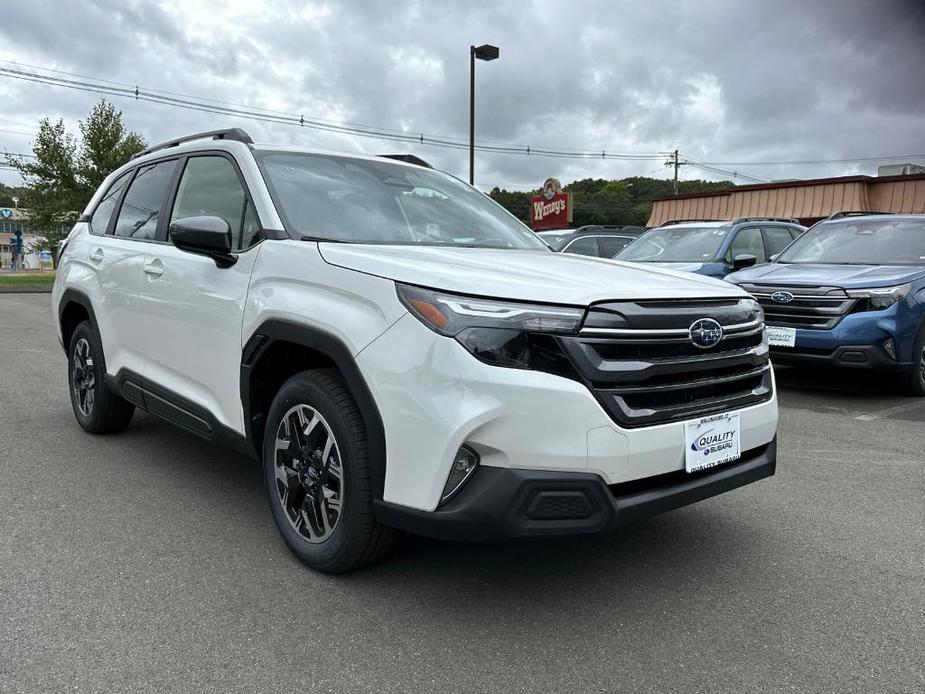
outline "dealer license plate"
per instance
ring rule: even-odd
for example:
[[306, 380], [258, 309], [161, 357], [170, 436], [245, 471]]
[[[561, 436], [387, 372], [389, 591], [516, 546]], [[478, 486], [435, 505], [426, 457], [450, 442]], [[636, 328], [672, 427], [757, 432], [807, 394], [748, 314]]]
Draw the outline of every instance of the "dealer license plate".
[[767, 326], [768, 345], [779, 347], [795, 347], [796, 328]]
[[732, 461], [740, 458], [740, 415], [727, 413], [685, 422], [685, 466], [688, 473], [694, 472]]

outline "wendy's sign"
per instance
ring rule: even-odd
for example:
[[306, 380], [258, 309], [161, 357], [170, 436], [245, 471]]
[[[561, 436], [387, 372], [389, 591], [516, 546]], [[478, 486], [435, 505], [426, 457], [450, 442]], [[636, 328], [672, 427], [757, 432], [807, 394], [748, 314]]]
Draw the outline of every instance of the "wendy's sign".
[[531, 227], [536, 230], [563, 228], [567, 228], [572, 221], [572, 207], [570, 194], [561, 190], [561, 186], [558, 180], [554, 178], [548, 178], [543, 185], [543, 194], [532, 198], [531, 211]]

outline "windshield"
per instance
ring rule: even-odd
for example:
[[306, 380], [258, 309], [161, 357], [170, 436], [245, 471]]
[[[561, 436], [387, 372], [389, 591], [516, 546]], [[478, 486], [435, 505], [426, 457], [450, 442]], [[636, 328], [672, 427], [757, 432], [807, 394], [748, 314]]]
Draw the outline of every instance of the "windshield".
[[727, 226], [713, 227], [669, 227], [651, 229], [624, 248], [615, 258], [624, 261], [647, 262], [709, 262], [715, 257], [731, 227]]
[[431, 169], [401, 165], [386, 160], [374, 161], [326, 155], [285, 152], [256, 152], [257, 157], [287, 227], [297, 233], [321, 239], [353, 243], [452, 246], [538, 250], [549, 251], [531, 230], [486, 196], [448, 175]]
[[556, 231], [538, 232], [538, 235], [555, 250], [560, 250], [568, 239], [573, 234], [574, 230], [569, 229], [569, 230]]
[[869, 217], [823, 223], [800, 236], [780, 256], [776, 262], [783, 263], [862, 264], [867, 265], [925, 265], [925, 220], [896, 219], [878, 220]]

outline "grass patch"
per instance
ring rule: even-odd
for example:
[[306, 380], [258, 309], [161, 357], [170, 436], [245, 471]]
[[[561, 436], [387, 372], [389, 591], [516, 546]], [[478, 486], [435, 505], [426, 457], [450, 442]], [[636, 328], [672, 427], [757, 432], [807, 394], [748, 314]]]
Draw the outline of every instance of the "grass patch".
[[48, 271], [46, 272], [28, 272], [4, 273], [0, 274], [0, 289], [41, 288], [50, 288], [55, 280], [55, 273]]

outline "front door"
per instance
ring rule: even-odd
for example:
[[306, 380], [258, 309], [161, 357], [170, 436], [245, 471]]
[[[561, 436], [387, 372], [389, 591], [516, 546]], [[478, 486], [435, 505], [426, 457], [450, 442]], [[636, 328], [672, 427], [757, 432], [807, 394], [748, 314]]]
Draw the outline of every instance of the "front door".
[[165, 402], [152, 401], [158, 411], [200, 433], [209, 435], [214, 422], [243, 434], [244, 428], [239, 383], [242, 343], [242, 320], [251, 274], [259, 251], [260, 225], [238, 169], [229, 156], [210, 154], [185, 157], [167, 222], [198, 216], [217, 216], [227, 221], [232, 230], [233, 247], [239, 261], [227, 268], [218, 268], [213, 259], [180, 250], [168, 241], [150, 246], [146, 255], [140, 289], [142, 331], [144, 339], [145, 379], [164, 390]]

